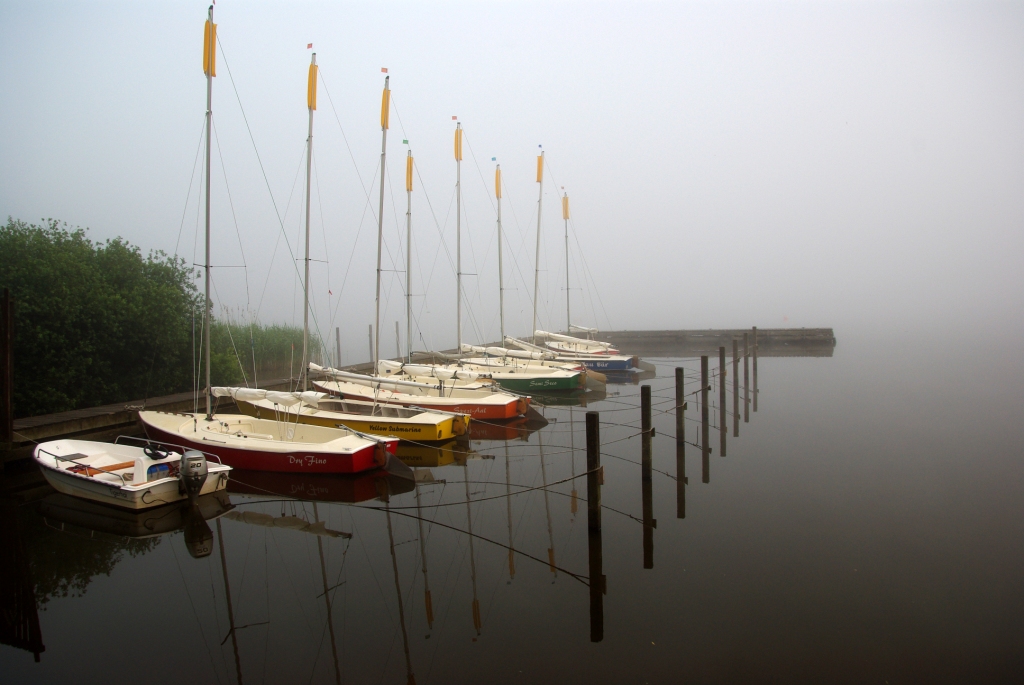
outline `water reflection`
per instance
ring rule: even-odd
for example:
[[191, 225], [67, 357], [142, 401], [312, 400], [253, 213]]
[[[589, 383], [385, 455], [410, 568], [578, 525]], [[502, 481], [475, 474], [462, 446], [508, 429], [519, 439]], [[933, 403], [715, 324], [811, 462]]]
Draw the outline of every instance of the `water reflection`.
[[410, 479], [391, 475], [381, 470], [354, 476], [330, 474], [279, 473], [234, 469], [227, 487], [229, 493], [264, 498], [287, 498], [306, 501], [348, 503], [358, 503], [414, 491], [414, 484]]

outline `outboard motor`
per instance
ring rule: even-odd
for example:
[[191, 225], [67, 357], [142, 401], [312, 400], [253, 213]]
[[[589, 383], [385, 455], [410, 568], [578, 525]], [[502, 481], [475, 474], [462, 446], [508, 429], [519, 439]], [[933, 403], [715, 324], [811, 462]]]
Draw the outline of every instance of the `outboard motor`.
[[180, 463], [179, 478], [190, 501], [194, 504], [208, 476], [208, 465], [205, 455], [201, 452], [194, 450], [189, 450], [184, 452]]

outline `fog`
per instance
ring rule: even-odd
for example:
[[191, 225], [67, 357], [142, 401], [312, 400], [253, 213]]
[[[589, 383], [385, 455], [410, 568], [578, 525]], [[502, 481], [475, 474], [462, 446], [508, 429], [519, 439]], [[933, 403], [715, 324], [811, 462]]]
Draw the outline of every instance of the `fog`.
[[[414, 4], [258, 3], [223, 0], [214, 9], [221, 49], [213, 89], [215, 137], [211, 197], [216, 311], [243, 321], [300, 322], [305, 153], [308, 116], [304, 89], [311, 52], [316, 52], [321, 76], [315, 120], [311, 220], [312, 296], [316, 327], [333, 342], [333, 327], [342, 327], [343, 362], [367, 359], [367, 325], [373, 321], [381, 93], [386, 66], [393, 91], [384, 216], [383, 353], [393, 354], [395, 320], [405, 329], [405, 159], [410, 148], [418, 165], [413, 196], [413, 307], [421, 350], [455, 344], [455, 115], [464, 126], [462, 238], [465, 342], [498, 339], [498, 289], [493, 157], [503, 170], [507, 331], [524, 336], [530, 330], [538, 190], [535, 155], [545, 151], [539, 328], [565, 329], [565, 241], [559, 195], [568, 192], [571, 204], [569, 275], [574, 323], [606, 329], [825, 326], [844, 332], [995, 328], [1024, 333], [1024, 236], [1024, 7], [1019, 3], [418, 3]], [[202, 264], [201, 155], [206, 90], [201, 65], [204, 3], [4, 3], [0, 4], [0, 213], [31, 222], [50, 216], [84, 228], [98, 241], [120, 235], [145, 250], [162, 250]]]

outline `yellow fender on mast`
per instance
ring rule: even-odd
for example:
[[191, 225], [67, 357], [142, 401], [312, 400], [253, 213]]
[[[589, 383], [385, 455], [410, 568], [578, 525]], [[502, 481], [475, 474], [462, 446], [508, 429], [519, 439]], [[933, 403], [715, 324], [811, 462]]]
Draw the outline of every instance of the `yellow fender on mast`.
[[502, 196], [501, 191], [501, 176], [500, 165], [497, 165], [495, 173], [495, 197], [500, 200]]
[[316, 110], [318, 67], [314, 62], [309, 65], [307, 88], [307, 107], [311, 110]]
[[569, 199], [566, 193], [562, 199], [563, 220], [567, 220], [570, 218], [569, 209]]
[[217, 25], [207, 19], [204, 26], [203, 70], [205, 75], [216, 77], [216, 31]]
[[461, 161], [463, 157], [462, 152], [462, 132], [461, 125], [457, 124], [454, 141], [454, 153], [456, 161]]
[[537, 182], [540, 183], [542, 182], [543, 172], [543, 155], [539, 155], [537, 158]]
[[381, 125], [384, 130], [389, 129], [389, 107], [390, 101], [389, 76], [386, 76], [384, 90], [382, 96], [381, 121]]
[[407, 156], [406, 177], [406, 190], [410, 193], [413, 189], [413, 157], [410, 150]]

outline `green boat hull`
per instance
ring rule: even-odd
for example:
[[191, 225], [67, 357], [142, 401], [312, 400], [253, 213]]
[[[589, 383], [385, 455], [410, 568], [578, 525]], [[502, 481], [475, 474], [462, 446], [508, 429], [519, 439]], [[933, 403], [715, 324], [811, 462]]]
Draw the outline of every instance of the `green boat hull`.
[[568, 376], [553, 377], [546, 375], [532, 375], [523, 373], [493, 379], [502, 387], [515, 392], [528, 394], [567, 391], [573, 391], [580, 387], [582, 377], [579, 373]]

